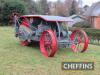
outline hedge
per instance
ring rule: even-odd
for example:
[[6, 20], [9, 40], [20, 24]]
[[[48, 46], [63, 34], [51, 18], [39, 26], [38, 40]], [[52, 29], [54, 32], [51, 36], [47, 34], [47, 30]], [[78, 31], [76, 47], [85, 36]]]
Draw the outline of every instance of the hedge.
[[100, 40], [100, 30], [99, 29], [87, 28], [82, 29], [85, 30], [85, 31], [89, 37], [95, 38]]
[[[68, 29], [71, 30], [71, 31], [77, 29], [83, 29], [87, 34], [89, 38], [90, 43], [92, 44], [96, 44], [100, 45], [100, 29], [88, 28], [79, 28], [73, 27]], [[96, 43], [96, 41], [97, 41], [97, 42]]]
[[72, 30], [70, 31], [77, 29], [82, 29], [86, 32], [89, 37], [91, 37], [95, 38], [95, 37], [99, 39], [100, 39], [100, 29], [88, 28], [79, 28], [73, 27], [68, 29]]
[[79, 22], [74, 24], [73, 27], [77, 27], [84, 28], [90, 28], [92, 26], [86, 21], [82, 21], [84, 22]]

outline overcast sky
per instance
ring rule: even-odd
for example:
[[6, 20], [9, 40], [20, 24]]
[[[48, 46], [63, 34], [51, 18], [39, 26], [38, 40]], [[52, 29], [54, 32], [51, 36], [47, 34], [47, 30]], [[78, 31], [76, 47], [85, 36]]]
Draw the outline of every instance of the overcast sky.
[[[90, 5], [88, 6], [93, 5], [91, 4], [99, 1], [100, 1], [100, 0], [83, 0], [83, 5]], [[50, 1], [58, 1], [56, 0], [47, 0]], [[64, 0], [62, 0], [62, 1], [63, 1]]]

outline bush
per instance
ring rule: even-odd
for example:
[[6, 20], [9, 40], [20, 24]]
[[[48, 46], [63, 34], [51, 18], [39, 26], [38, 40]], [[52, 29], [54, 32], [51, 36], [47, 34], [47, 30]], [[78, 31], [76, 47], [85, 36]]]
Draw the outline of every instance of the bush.
[[[86, 32], [89, 37], [91, 37], [95, 38], [100, 39], [100, 30], [99, 29], [89, 28], [80, 28], [81, 29], [82, 29]], [[75, 27], [71, 27], [73, 28], [69, 28], [69, 30], [74, 31], [72, 30], [79, 29], [79, 28]]]
[[[100, 45], [99, 41], [100, 43], [100, 30], [99, 29], [87, 28], [82, 28], [87, 34], [89, 38], [89, 40], [91, 44], [95, 44]], [[78, 28], [74, 27], [71, 27], [73, 28], [70, 28], [68, 29], [72, 31]], [[93, 42], [96, 41], [98, 42]]]
[[98, 29], [88, 28], [84, 28], [84, 29], [88, 36], [95, 39], [99, 39], [100, 41], [100, 30]]
[[[26, 10], [25, 11], [25, 7], [21, 2], [15, 1], [7, 1], [9, 2], [4, 2], [4, 3], [1, 9], [2, 10], [0, 14], [1, 14], [0, 20], [2, 24], [3, 22], [4, 25], [8, 25], [9, 23], [10, 18], [12, 15], [12, 13], [16, 12], [21, 14], [25, 14]], [[12, 18], [13, 18], [13, 17], [12, 16]]]
[[73, 25], [73, 27], [77, 27], [84, 28], [90, 28], [91, 25], [87, 22], [83, 21], [84, 22], [79, 22]]

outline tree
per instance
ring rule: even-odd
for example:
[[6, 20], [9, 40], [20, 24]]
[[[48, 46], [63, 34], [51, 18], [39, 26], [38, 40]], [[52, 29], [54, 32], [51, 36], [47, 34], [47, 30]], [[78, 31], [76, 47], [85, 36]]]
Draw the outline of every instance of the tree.
[[2, 16], [3, 9], [2, 11], [4, 4], [5, 1], [4, 0], [0, 0], [0, 23], [3, 21], [1, 21], [3, 17], [2, 18], [3, 14]]
[[33, 0], [21, 0], [24, 1], [27, 7], [27, 13], [30, 14], [35, 14], [37, 10], [37, 5], [35, 1]]
[[78, 4], [78, 5], [81, 9], [83, 6], [83, 0], [77, 0]]
[[79, 5], [77, 0], [65, 0], [65, 4], [68, 15], [69, 16], [74, 14], [78, 14], [79, 10], [77, 9], [79, 9]]
[[74, 0], [72, 2], [70, 13], [70, 15], [76, 14], [77, 12], [77, 2]]
[[89, 7], [90, 6], [86, 5], [83, 7], [85, 12], [86, 11], [87, 11]]
[[49, 12], [49, 8], [47, 0], [40, 0], [38, 1], [38, 5], [40, 8], [40, 13], [43, 14], [48, 14]]
[[67, 16], [68, 13], [66, 9], [67, 9], [64, 3], [65, 2], [63, 2], [60, 0], [59, 0], [56, 2], [51, 4], [50, 11], [52, 15], [58, 15], [63, 16]]

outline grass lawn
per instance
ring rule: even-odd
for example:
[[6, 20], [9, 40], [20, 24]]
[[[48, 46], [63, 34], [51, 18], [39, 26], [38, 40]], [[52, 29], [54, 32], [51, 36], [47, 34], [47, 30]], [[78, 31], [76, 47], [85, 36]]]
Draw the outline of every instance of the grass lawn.
[[[25, 47], [20, 45], [19, 42], [18, 38], [15, 38], [14, 35], [14, 28], [10, 27], [0, 27], [0, 75], [100, 75], [100, 46], [93, 45], [89, 45], [88, 50], [87, 52], [83, 53], [74, 53], [69, 49], [58, 49], [57, 54], [56, 53], [55, 57], [51, 58], [47, 58], [42, 55], [38, 47]], [[61, 68], [61, 63], [64, 62], [70, 62], [70, 61], [74, 62], [74, 61], [78, 62], [77, 61], [81, 62], [79, 61], [89, 61], [94, 62], [95, 66], [95, 68], [94, 70], [86, 71], [63, 71]]]

